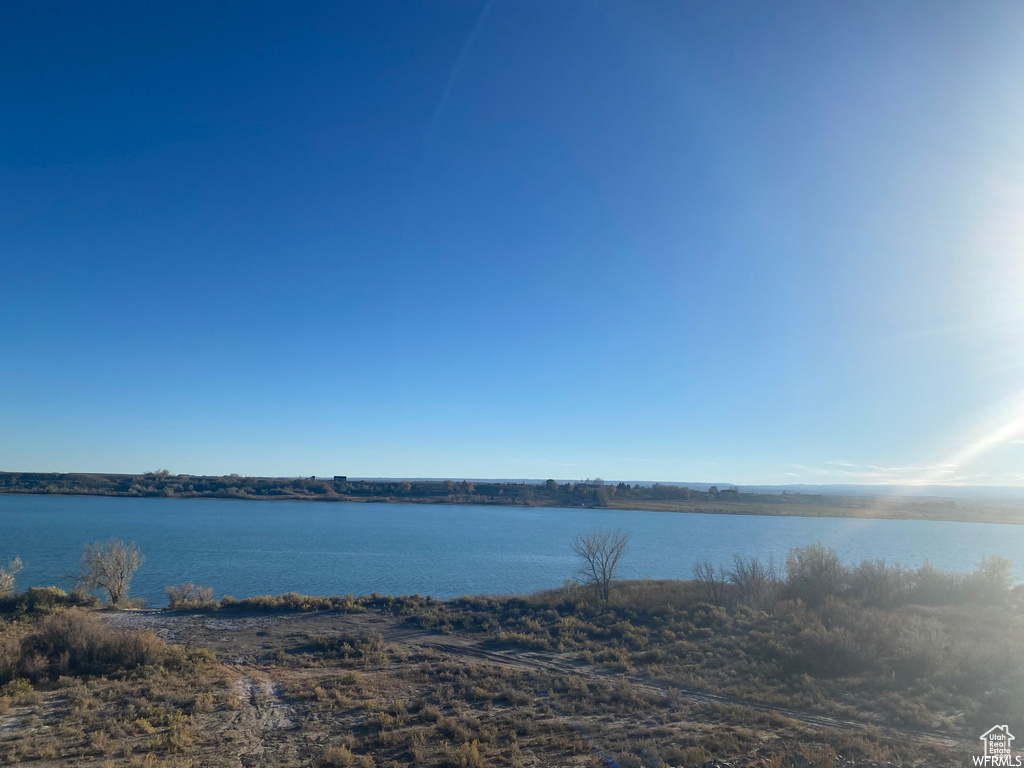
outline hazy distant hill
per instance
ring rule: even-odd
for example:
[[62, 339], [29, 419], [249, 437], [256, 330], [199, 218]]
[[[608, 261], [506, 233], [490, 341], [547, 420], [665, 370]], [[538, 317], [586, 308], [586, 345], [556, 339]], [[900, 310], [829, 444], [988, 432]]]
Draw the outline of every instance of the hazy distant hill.
[[839, 484], [823, 485], [796, 484], [779, 486], [769, 485], [747, 485], [739, 486], [740, 492], [760, 494], [793, 493], [851, 496], [876, 496], [881, 497], [902, 496], [918, 498], [967, 499], [984, 500], [990, 503], [1017, 504], [1024, 500], [1024, 487], [1008, 486], [956, 486], [928, 485], [912, 486]]

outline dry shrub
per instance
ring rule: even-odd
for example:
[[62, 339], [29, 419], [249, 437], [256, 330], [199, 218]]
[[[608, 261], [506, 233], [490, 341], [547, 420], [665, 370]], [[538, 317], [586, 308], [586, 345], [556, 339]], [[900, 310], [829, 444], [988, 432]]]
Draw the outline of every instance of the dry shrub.
[[333, 768], [349, 768], [355, 764], [355, 756], [345, 744], [340, 746], [329, 747], [326, 751], [322, 759], [321, 764]]
[[148, 748], [152, 750], [160, 750], [170, 753], [181, 753], [190, 751], [194, 744], [195, 735], [192, 729], [184, 721], [174, 721], [168, 731], [149, 741]]
[[[618, 582], [613, 585], [611, 605], [649, 612], [670, 607], [682, 610], [690, 607], [703, 599], [700, 585], [685, 581], [653, 579], [644, 579]], [[723, 581], [722, 590], [726, 589]]]
[[83, 607], [93, 607], [99, 603], [98, 599], [86, 593], [78, 592], [68, 593], [57, 587], [30, 587], [24, 592], [0, 598], [0, 614], [30, 614], [47, 612], [62, 608], [82, 606]]
[[799, 598], [811, 605], [821, 605], [828, 599], [841, 593], [847, 580], [846, 572], [835, 549], [823, 546], [820, 542], [811, 545], [791, 549], [786, 560], [786, 590], [791, 597]]
[[15, 678], [0, 688], [0, 696], [7, 698], [14, 704], [19, 704], [31, 698], [35, 693], [34, 688], [31, 682], [24, 678]]
[[860, 756], [876, 763], [883, 763], [891, 757], [891, 750], [878, 742], [879, 736], [876, 730], [868, 728], [864, 734], [853, 735], [846, 733], [839, 733], [829, 739], [836, 750], [848, 756]]
[[209, 692], [198, 693], [193, 704], [192, 712], [203, 713], [208, 713], [213, 711], [214, 707], [214, 698], [213, 693]]
[[176, 723], [166, 735], [166, 748], [168, 752], [185, 752], [190, 751], [194, 743], [194, 734], [191, 728], [183, 723]]
[[92, 748], [100, 753], [107, 754], [113, 749], [113, 741], [108, 733], [104, 730], [100, 730], [93, 733], [90, 740]]
[[195, 586], [193, 582], [187, 582], [179, 586], [172, 585], [165, 588], [170, 610], [183, 610], [212, 609], [216, 607], [214, 599], [214, 592], [211, 587]]
[[364, 605], [378, 607], [374, 596], [360, 598], [358, 601], [350, 595], [342, 596], [313, 596], [294, 593], [285, 593], [278, 596], [261, 596], [239, 599], [227, 596], [220, 601], [219, 609], [239, 609], [272, 612], [288, 612], [292, 611], [305, 612], [329, 611], [352, 612], [360, 612], [365, 610]]
[[121, 669], [130, 669], [158, 663], [163, 660], [166, 650], [165, 644], [150, 632], [126, 632], [113, 629], [97, 617], [76, 608], [42, 617], [34, 631], [22, 640], [17, 668], [19, 674], [34, 680], [68, 674], [104, 674]]
[[711, 759], [711, 754], [702, 746], [689, 746], [679, 750], [669, 750], [663, 757], [674, 765], [679, 765], [685, 768], [695, 768], [702, 765]]
[[21, 655], [20, 643], [19, 639], [12, 634], [0, 635], [0, 681], [11, 679], [15, 676]]
[[838, 755], [832, 747], [828, 745], [805, 745], [800, 745], [799, 753], [809, 764], [815, 768], [837, 768], [839, 761]]
[[911, 681], [933, 674], [948, 656], [949, 639], [938, 622], [933, 619], [912, 614], [868, 608], [830, 597], [818, 612], [801, 614], [798, 605], [790, 615], [803, 624], [796, 646], [799, 654], [793, 658], [797, 665], [792, 671], [804, 672], [823, 677], [849, 676], [872, 671], [891, 674], [901, 681]]
[[864, 560], [858, 565], [850, 569], [848, 573], [849, 592], [851, 596], [860, 600], [864, 605], [882, 608], [893, 608], [903, 604], [909, 599], [914, 573], [897, 564], [887, 564], [883, 558], [876, 560]]
[[482, 768], [484, 764], [479, 751], [479, 741], [475, 739], [471, 742], [463, 742], [453, 755], [450, 764], [456, 768]]

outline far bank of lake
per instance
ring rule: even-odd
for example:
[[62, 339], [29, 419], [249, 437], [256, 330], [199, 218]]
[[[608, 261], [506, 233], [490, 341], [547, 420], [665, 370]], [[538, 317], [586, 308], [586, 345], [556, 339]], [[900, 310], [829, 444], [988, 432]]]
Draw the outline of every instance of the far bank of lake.
[[267, 477], [175, 475], [163, 470], [142, 474], [0, 472], [0, 494], [67, 495], [135, 498], [216, 499], [259, 501], [300, 501], [324, 503], [367, 503], [615, 509], [715, 514], [897, 519], [1024, 524], [1024, 509], [1013, 499], [949, 498], [883, 494], [858, 495], [808, 492], [766, 493], [755, 488], [748, 491], [732, 487], [702, 486], [700, 490], [668, 483], [612, 484], [595, 479], [576, 482], [467, 481], [360, 479], [313, 477]]

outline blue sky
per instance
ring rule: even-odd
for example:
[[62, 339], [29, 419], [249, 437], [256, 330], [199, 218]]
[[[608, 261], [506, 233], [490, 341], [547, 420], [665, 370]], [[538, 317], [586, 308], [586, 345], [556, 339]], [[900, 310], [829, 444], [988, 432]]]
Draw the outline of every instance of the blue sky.
[[914, 482], [1024, 485], [1024, 7], [1017, 3], [561, 3], [497, 1], [489, 3], [6, 3], [0, 10], [0, 325], [0, 469], [380, 476], [617, 478], [769, 483]]

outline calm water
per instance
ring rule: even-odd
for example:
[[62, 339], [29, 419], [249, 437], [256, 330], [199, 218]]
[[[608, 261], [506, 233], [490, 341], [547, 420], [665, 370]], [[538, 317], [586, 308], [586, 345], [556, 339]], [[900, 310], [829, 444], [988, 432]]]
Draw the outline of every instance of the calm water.
[[[421, 593], [443, 598], [471, 593], [523, 593], [558, 585], [577, 568], [570, 543], [575, 533], [597, 526], [621, 526], [634, 534], [622, 568], [623, 577], [689, 577], [695, 560], [730, 561], [734, 553], [783, 559], [788, 548], [819, 541], [836, 548], [847, 562], [876, 557], [915, 566], [928, 559], [941, 568], [968, 570], [988, 553], [1013, 558], [1024, 549], [1024, 526], [964, 523], [707, 515], [609, 510], [159, 499], [19, 496], [0, 495], [0, 562], [18, 555], [27, 563], [18, 586], [66, 584], [62, 574], [76, 566], [83, 544], [118, 537], [136, 541], [148, 559], [135, 578], [132, 594], [145, 596], [151, 605], [165, 605], [164, 586], [189, 580], [237, 597], [291, 591], [314, 594]], [[1017, 564], [1016, 577], [1024, 581], [1024, 563]]]

